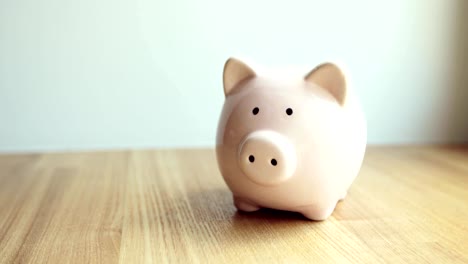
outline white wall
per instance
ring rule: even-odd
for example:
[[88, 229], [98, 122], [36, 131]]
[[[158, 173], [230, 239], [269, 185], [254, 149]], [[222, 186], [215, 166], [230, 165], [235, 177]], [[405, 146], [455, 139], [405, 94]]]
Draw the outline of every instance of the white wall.
[[403, 143], [452, 142], [468, 140], [468, 79], [468, 36], [467, 1], [414, 0], [382, 1], [367, 0], [343, 1], [304, 0], [297, 1], [139, 0], [42, 0], [1, 0], [0, 5], [0, 151], [61, 150], [75, 149], [206, 146], [213, 145], [218, 117], [224, 99], [221, 84], [222, 67], [226, 58], [232, 55], [248, 56], [264, 64], [307, 64], [313, 66], [323, 60], [336, 59], [346, 62], [353, 76], [355, 89], [361, 99], [368, 118], [370, 143]]

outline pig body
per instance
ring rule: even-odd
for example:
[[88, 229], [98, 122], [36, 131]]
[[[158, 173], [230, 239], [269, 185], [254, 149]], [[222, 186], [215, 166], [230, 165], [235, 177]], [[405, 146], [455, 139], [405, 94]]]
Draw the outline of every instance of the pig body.
[[224, 89], [226, 98], [218, 125], [216, 153], [221, 174], [233, 194], [235, 206], [241, 211], [255, 211], [262, 207], [298, 212], [313, 220], [323, 220], [330, 216], [339, 200], [345, 197], [348, 189], [357, 175], [361, 166], [366, 146], [366, 124], [364, 116], [356, 100], [352, 97], [344, 75], [336, 65], [329, 63], [320, 65], [302, 78], [294, 80], [282, 80], [265, 76], [258, 76], [250, 67], [235, 59], [228, 59], [224, 71]]

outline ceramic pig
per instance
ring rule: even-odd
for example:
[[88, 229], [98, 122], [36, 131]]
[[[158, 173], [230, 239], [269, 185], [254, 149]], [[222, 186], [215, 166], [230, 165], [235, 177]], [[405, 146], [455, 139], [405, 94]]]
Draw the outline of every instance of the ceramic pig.
[[218, 126], [216, 153], [221, 174], [233, 194], [234, 203], [238, 210], [250, 212], [255, 211], [263, 207], [298, 212], [313, 220], [324, 220], [331, 215], [337, 203], [345, 197], [348, 189], [360, 170], [366, 146], [366, 124], [364, 115], [357, 102], [352, 96], [346, 81], [346, 77], [340, 68], [332, 63], [324, 63], [295, 79], [282, 78], [281, 74], [263, 76], [239, 60], [230, 57], [225, 64], [223, 78], [225, 100]]

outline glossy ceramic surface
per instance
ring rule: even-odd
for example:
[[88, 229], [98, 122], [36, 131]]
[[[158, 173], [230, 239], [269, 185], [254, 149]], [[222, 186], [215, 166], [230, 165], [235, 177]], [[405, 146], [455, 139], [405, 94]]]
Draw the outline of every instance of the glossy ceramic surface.
[[258, 75], [254, 70], [239, 60], [231, 58], [225, 64], [223, 79], [226, 98], [218, 125], [216, 150], [219, 167], [226, 183], [233, 193], [235, 206], [241, 211], [254, 211], [262, 207], [300, 212], [311, 220], [324, 220], [332, 213], [338, 201], [344, 198], [348, 189], [359, 172], [366, 147], [366, 122], [360, 106], [352, 95], [344, 74], [336, 64], [324, 63], [297, 79], [278, 78], [279, 76]]

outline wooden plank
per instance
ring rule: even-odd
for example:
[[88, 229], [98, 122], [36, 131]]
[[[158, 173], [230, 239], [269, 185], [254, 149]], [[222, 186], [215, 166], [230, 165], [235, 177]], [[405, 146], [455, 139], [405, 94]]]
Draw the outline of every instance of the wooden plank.
[[409, 147], [368, 147], [362, 171], [343, 202], [339, 203], [334, 213], [328, 220], [321, 222], [310, 221], [295, 213], [267, 210], [247, 214], [237, 212], [232, 204], [232, 198], [218, 171], [214, 151], [209, 149], [147, 150], [133, 151], [80, 153], [59, 153], [20, 155], [0, 155], [0, 263], [182, 263], [267, 262], [271, 263], [324, 262], [405, 263], [468, 263], [468, 147], [413, 146]]

